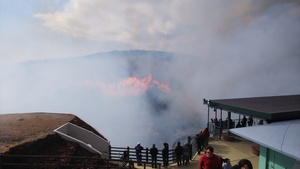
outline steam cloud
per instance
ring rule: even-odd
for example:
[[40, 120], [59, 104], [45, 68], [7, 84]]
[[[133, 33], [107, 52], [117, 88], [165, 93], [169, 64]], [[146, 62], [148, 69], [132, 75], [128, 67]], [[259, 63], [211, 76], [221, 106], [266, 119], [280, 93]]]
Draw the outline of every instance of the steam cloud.
[[[94, 62], [93, 57], [67, 59], [63, 60], [36, 62], [29, 62], [1, 67], [0, 80], [0, 113], [34, 112], [39, 111], [72, 113], [78, 116], [96, 128], [110, 140], [113, 146], [134, 146], [138, 141], [148, 148], [154, 143], [161, 146], [163, 142], [171, 142], [183, 135], [197, 132], [205, 126], [207, 108], [201, 103], [203, 99], [281, 95], [300, 94], [300, 38], [300, 9], [298, 1], [232, 1], [166, 1], [135, 1], [131, 3], [120, 1], [70, 1], [63, 9], [49, 13], [39, 13], [34, 16], [42, 21], [44, 26], [49, 29], [67, 36], [97, 41], [115, 41], [131, 48], [171, 51], [176, 54], [169, 59], [162, 59], [151, 55], [156, 52], [142, 51], [141, 53], [150, 53], [150, 57], [126, 57], [104, 56], [101, 61]], [[169, 85], [172, 90], [172, 94], [168, 95], [156, 88], [138, 96], [112, 97], [91, 89], [84, 88], [83, 82], [87, 80], [111, 83], [116, 83], [131, 76], [134, 71], [140, 79], [152, 74], [155, 80]], [[157, 104], [162, 107], [157, 112], [150, 103]]]

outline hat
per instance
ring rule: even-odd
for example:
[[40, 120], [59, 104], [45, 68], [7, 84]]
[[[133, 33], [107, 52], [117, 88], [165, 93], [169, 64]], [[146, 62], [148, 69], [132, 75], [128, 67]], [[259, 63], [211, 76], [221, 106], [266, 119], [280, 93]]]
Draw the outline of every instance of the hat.
[[141, 144], [139, 143], [141, 142], [137, 142], [137, 145]]

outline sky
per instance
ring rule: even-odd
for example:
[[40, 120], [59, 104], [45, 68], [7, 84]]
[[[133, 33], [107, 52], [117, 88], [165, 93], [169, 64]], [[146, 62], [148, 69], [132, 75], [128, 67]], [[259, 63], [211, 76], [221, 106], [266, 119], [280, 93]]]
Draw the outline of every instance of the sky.
[[[199, 1], [190, 0], [186, 1], [172, 0], [159, 1], [155, 0], [150, 2], [145, 0], [137, 1], [133, 0], [125, 1], [91, 0], [87, 1], [77, 0], [31, 0], [27, 1], [15, 0], [11, 1], [1, 0], [0, 5], [1, 10], [0, 17], [0, 32], [1, 38], [0, 59], [1, 63], [40, 59], [47, 59], [67, 57], [73, 57], [96, 53], [102, 51], [137, 49], [149, 49], [194, 54], [215, 54], [213, 50], [236, 53], [240, 51], [229, 51], [229, 49], [244, 44], [252, 47], [250, 49], [262, 48], [267, 49], [271, 48], [282, 51], [295, 49], [298, 42], [295, 37], [299, 32], [299, 2], [290, 0], [283, 2], [279, 0], [269, 0], [261, 2], [253, 0], [237, 1], [208, 1], [203, 0]], [[289, 48], [280, 45], [285, 44], [289, 43]]]
[[[114, 144], [121, 144], [111, 130], [120, 130], [126, 123], [118, 119], [120, 126], [115, 128], [109, 125], [117, 117], [131, 120], [136, 118], [147, 119], [152, 118], [151, 123], [141, 119], [138, 124], [130, 124], [127, 131], [120, 135], [139, 132], [147, 127], [147, 132], [160, 133], [154, 137], [160, 137], [173, 130], [164, 130], [153, 126], [163, 124], [162, 128], [179, 127], [175, 122], [164, 124], [163, 119], [169, 116], [175, 116], [171, 120], [175, 121], [186, 118], [182, 123], [182, 128], [199, 113], [203, 121], [207, 109], [202, 103], [202, 98], [217, 99], [224, 98], [265, 96], [299, 94], [300, 90], [300, 2], [296, 0], [267, 0], [263, 1], [253, 0], [226, 0], [222, 1], [212, 0], [163, 0], [51, 0], [0, 0], [0, 86], [0, 113], [31, 112], [35, 111], [58, 112], [71, 112], [82, 118], [112, 139]], [[161, 117], [153, 117], [146, 113], [127, 113], [142, 111], [144, 103], [140, 97], [132, 98], [115, 99], [95, 96], [101, 104], [94, 106], [95, 101], [88, 99], [96, 91], [90, 91], [87, 95], [78, 86], [70, 89], [68, 85], [75, 82], [82, 84], [87, 81], [97, 84], [104, 81], [118, 83], [127, 79], [130, 75], [121, 68], [125, 65], [123, 61], [117, 60], [105, 62], [91, 78], [84, 78], [83, 70], [91, 70], [94, 66], [78, 68], [73, 71], [60, 69], [63, 62], [57, 64], [57, 69], [35, 68], [28, 72], [23, 73], [18, 71], [17, 64], [29, 61], [73, 58], [97, 53], [133, 49], [163, 51], [175, 53], [184, 55], [169, 63], [161, 63], [164, 67], [163, 71], [155, 69], [156, 63], [154, 59], [147, 59], [140, 58], [133, 62], [137, 72], [144, 72], [138, 79], [150, 77], [146, 72], [156, 72], [152, 79], [174, 87], [173, 81], [177, 83], [176, 90], [172, 89], [172, 110], [178, 110], [174, 103], [184, 103], [183, 110], [196, 111], [192, 113], [172, 114], [166, 114]], [[104, 116], [109, 118], [103, 126], [96, 120]], [[107, 112], [116, 112], [112, 114], [96, 114], [104, 107]], [[104, 75], [110, 72], [110, 79]], [[69, 99], [71, 104], [76, 106], [68, 106]], [[121, 116], [125, 111], [127, 116]], [[133, 143], [138, 142], [127, 139]], [[64, 101], [58, 101], [60, 97]]]

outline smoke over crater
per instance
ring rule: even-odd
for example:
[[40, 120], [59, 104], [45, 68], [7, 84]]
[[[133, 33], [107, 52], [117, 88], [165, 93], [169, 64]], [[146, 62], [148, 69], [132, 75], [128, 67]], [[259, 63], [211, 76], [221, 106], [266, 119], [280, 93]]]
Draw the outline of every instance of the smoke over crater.
[[45, 37], [40, 41], [53, 40], [42, 46], [34, 46], [33, 52], [19, 44], [14, 46], [11, 36], [3, 35], [9, 43], [3, 43], [3, 49], [13, 49], [11, 53], [3, 52], [0, 56], [23, 58], [51, 58], [61, 56], [76, 56], [93, 51], [107, 51], [117, 49], [152, 49], [150, 50], [133, 50], [115, 51], [74, 58], [50, 60], [39, 60], [10, 65], [0, 65], [0, 113], [33, 112], [39, 111], [73, 113], [92, 125], [110, 140], [113, 146], [132, 146], [139, 142], [149, 147], [155, 142], [158, 146], [165, 142], [171, 142], [180, 136], [196, 132], [205, 125], [207, 109], [202, 103], [202, 99], [284, 95], [300, 93], [300, 14], [299, 1], [295, 0], [282, 1], [278, 0], [256, 1], [251, 0], [241, 1], [153, 1], [141, 1], [133, 3], [106, 1], [67, 1], [65, 6], [50, 12], [40, 12], [35, 15], [36, 19], [40, 20], [44, 26], [43, 32], [35, 31], [35, 37]]

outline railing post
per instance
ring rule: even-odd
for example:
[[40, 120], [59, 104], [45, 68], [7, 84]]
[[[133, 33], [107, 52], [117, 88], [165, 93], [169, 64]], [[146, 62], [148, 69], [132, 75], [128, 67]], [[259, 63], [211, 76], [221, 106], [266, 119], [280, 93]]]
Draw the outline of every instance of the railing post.
[[146, 162], [148, 162], [148, 156], [149, 158], [148, 154], [148, 150], [149, 150], [147, 146], [146, 151]]
[[128, 157], [130, 160], [130, 148], [131, 147], [127, 146]]
[[112, 149], [111, 151], [111, 145], [109, 145], [109, 159], [111, 159], [111, 153]]
[[0, 169], [2, 169], [2, 155], [0, 155]]
[[83, 160], [84, 160], [83, 163], [83, 167], [86, 168], [86, 157], [84, 157]]
[[109, 169], [109, 161], [107, 159], [106, 164], [106, 168]]
[[60, 167], [60, 157], [58, 155], [58, 158], [57, 169], [61, 168]]

